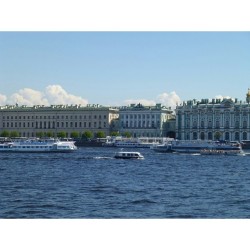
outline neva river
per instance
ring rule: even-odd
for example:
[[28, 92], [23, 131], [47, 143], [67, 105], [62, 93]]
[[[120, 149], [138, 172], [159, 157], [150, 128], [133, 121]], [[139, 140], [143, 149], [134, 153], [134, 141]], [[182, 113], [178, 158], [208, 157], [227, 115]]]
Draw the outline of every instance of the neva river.
[[113, 158], [115, 152], [120, 149], [114, 148], [81, 148], [76, 152], [70, 154], [54, 153], [24, 153], [1, 153], [0, 168], [0, 218], [250, 218], [250, 167], [249, 162], [250, 156], [207, 156], [183, 154], [171, 154], [157, 153], [148, 149], [136, 149], [144, 155], [145, 160], [122, 160]]

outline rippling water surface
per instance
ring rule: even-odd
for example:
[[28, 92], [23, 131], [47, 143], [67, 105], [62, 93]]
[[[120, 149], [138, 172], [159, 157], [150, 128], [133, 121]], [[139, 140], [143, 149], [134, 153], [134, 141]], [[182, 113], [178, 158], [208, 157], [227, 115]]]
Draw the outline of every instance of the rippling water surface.
[[138, 149], [144, 156], [145, 160], [122, 160], [113, 158], [114, 153], [118, 149], [110, 148], [81, 148], [72, 154], [52, 153], [47, 154], [39, 153], [22, 154], [18, 153], [0, 153], [0, 218], [250, 218], [250, 156], [207, 156], [183, 154], [162, 154], [154, 152], [149, 149]]

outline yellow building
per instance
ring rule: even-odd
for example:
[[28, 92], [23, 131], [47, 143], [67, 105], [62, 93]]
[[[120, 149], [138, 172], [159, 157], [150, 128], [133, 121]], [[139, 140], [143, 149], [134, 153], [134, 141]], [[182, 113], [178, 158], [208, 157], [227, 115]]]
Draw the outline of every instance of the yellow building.
[[90, 131], [95, 135], [96, 133], [101, 131], [108, 135], [112, 132], [113, 127], [113, 123], [119, 116], [119, 110], [116, 108], [106, 107], [96, 104], [98, 105], [87, 105], [86, 107], [82, 107], [79, 105], [58, 105], [44, 106], [38, 105], [31, 107], [14, 105], [14, 106], [7, 105], [0, 107], [0, 134], [4, 131], [12, 132], [14, 131], [18, 132], [19, 136], [26, 137], [35, 137], [39, 134], [43, 133], [48, 133], [57, 136], [59, 132], [66, 132], [66, 137], [70, 137], [72, 132], [78, 132], [80, 137], [85, 131]]

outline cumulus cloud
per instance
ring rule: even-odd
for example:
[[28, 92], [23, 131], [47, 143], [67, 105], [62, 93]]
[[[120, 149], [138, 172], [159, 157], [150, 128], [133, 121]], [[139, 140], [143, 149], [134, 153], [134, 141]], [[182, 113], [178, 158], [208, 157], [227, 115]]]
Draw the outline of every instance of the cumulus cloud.
[[0, 94], [0, 105], [4, 105], [6, 103], [7, 99], [8, 98], [4, 95]]
[[126, 100], [123, 102], [127, 105], [133, 104], [137, 104], [139, 103], [146, 106], [153, 106], [157, 104], [155, 103], [160, 103], [165, 106], [168, 107], [172, 107], [170, 108], [175, 109], [176, 105], [181, 102], [181, 100], [179, 96], [173, 91], [174, 92], [167, 93], [163, 93], [158, 95], [155, 99], [156, 100], [137, 99], [134, 99]]
[[222, 99], [220, 100], [226, 99], [230, 99], [234, 100], [235, 99], [228, 96], [217, 95], [217, 97], [216, 95], [214, 99]]
[[25, 88], [20, 90], [16, 93], [12, 94], [9, 100], [10, 100], [10, 103], [17, 103], [23, 105], [31, 106], [36, 105], [49, 105], [49, 103], [44, 94], [44, 93], [29, 88]]
[[80, 104], [84, 106], [87, 105], [88, 101], [82, 97], [73, 95], [68, 93], [59, 85], [50, 85], [46, 87], [45, 91], [38, 91], [33, 89], [27, 88], [22, 89], [18, 91], [19, 92], [13, 94], [8, 98], [5, 96], [0, 94], [0, 105], [12, 104], [12, 105], [17, 103], [20, 105], [25, 105], [29, 106], [38, 105], [43, 105], [48, 106], [54, 104], [65, 104], [63, 105], [70, 104]]
[[167, 107], [175, 108], [178, 102], [179, 104], [181, 101], [180, 97], [177, 95], [175, 91], [169, 93], [163, 93], [157, 96], [157, 102], [160, 103], [161, 103]]
[[76, 96], [68, 93], [59, 85], [48, 85], [50, 86], [46, 87], [45, 93], [48, 100], [50, 104], [80, 104], [84, 106], [87, 105], [88, 101], [79, 96]]

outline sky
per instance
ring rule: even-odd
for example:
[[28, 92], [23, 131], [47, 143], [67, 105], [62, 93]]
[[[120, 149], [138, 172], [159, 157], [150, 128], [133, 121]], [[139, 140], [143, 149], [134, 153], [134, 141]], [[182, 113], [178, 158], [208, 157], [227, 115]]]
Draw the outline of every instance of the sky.
[[[93, 0], [89, 1], [77, 0], [36, 0], [12, 0], [10, 1], [1, 1], [0, 16], [0, 105], [16, 103], [30, 105], [34, 104], [73, 103], [81, 104], [92, 103], [107, 105], [125, 105], [131, 102], [155, 103], [160, 102], [170, 105], [186, 100], [228, 96], [244, 100], [247, 90], [250, 86], [250, 33], [241, 31], [250, 31], [249, 0], [213, 0], [205, 1], [195, 0], [128, 0], [124, 1], [110, 0]], [[17, 247], [23, 246], [27, 249], [34, 249], [39, 241], [41, 249], [51, 247], [64, 249], [69, 246], [78, 249], [82, 248], [82, 231], [86, 228], [84, 242], [85, 246], [108, 249], [119, 249], [139, 248], [150, 249], [154, 248], [189, 249], [239, 248], [244, 250], [248, 246], [247, 235], [249, 225], [235, 220], [211, 220], [194, 221], [168, 220], [151, 220], [130, 220], [129, 224], [115, 225], [110, 221], [105, 224], [91, 225], [92, 221], [79, 220], [67, 221], [66, 228], [57, 219], [57, 224], [35, 221], [28, 225], [25, 221], [15, 221], [15, 227], [7, 221], [1, 221], [4, 225], [2, 232], [2, 245]], [[47, 228], [53, 228], [53, 238]], [[19, 240], [13, 242], [13, 236], [17, 236]], [[131, 228], [136, 228], [136, 235]], [[49, 32], [32, 32], [34, 31], [51, 31]], [[61, 33], [57, 31], [72, 31]], [[170, 235], [167, 241], [165, 235]], [[27, 235], [31, 235], [28, 242]], [[41, 236], [46, 240], [41, 241]], [[97, 236], [100, 240], [96, 241]]]
[[16, 103], [29, 105], [36, 104], [54, 105], [53, 101], [70, 104], [98, 104], [110, 106], [118, 106], [138, 102], [150, 105], [160, 102], [169, 106], [174, 106], [182, 101], [192, 99], [213, 98], [219, 96], [225, 96], [245, 100], [245, 96], [250, 83], [250, 32], [245, 32], [0, 32], [0, 105]]

